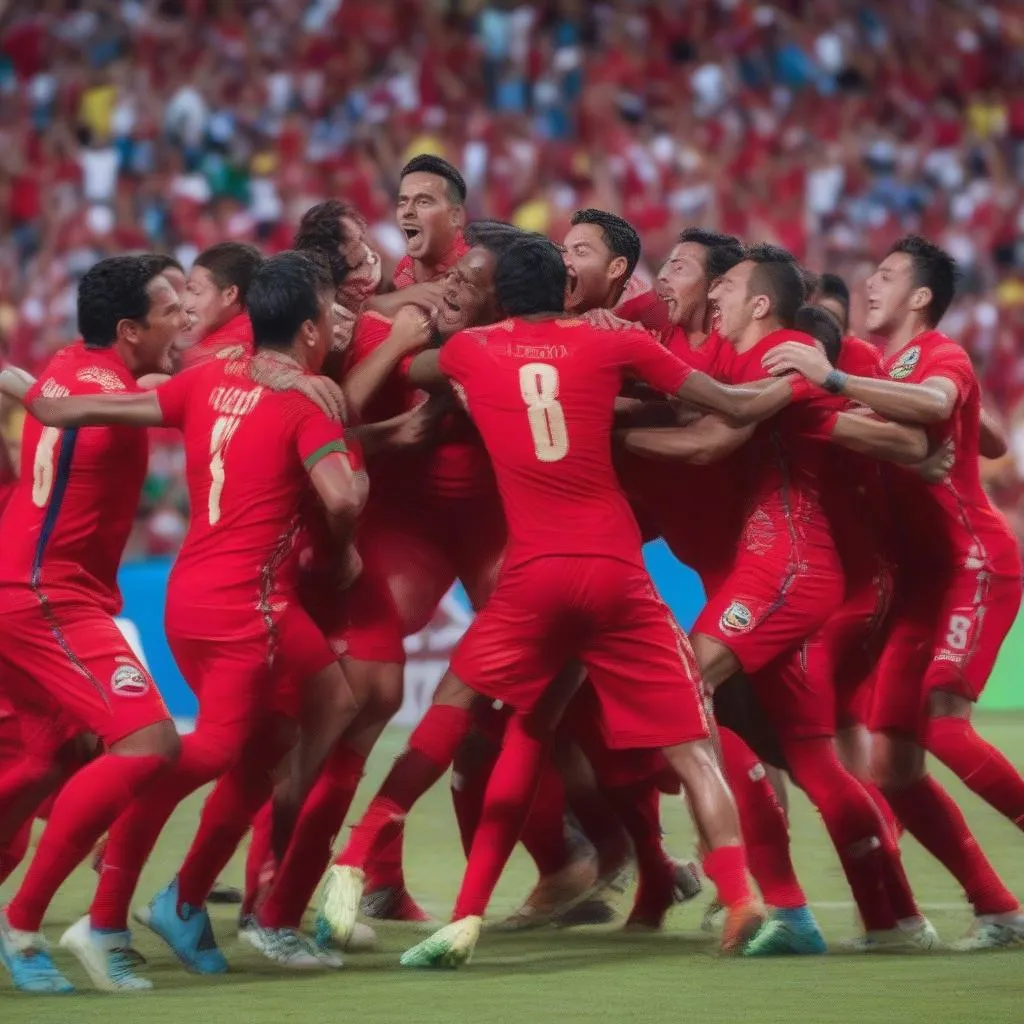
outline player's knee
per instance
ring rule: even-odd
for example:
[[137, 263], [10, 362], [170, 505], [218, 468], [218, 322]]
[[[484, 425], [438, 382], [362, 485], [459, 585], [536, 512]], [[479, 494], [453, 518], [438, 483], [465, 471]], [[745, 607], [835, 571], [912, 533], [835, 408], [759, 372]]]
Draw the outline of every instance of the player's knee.
[[152, 756], [168, 763], [176, 761], [181, 752], [181, 740], [172, 722], [168, 719], [143, 728], [111, 745], [110, 752], [122, 756]]
[[962, 694], [947, 690], [933, 690], [928, 696], [927, 711], [930, 720], [946, 717], [953, 718], [970, 719], [973, 706], [972, 702]]
[[907, 788], [925, 775], [924, 751], [914, 740], [891, 733], [873, 733], [870, 759], [871, 777], [883, 791], [893, 792]]

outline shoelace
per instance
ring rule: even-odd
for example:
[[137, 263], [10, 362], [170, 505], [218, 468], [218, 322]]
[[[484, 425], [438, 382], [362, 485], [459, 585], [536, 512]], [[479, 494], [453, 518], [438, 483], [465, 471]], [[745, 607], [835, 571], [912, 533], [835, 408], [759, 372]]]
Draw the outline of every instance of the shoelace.
[[136, 980], [133, 957], [138, 957], [137, 953], [127, 948], [111, 949], [108, 954], [108, 970], [111, 980], [118, 984]]

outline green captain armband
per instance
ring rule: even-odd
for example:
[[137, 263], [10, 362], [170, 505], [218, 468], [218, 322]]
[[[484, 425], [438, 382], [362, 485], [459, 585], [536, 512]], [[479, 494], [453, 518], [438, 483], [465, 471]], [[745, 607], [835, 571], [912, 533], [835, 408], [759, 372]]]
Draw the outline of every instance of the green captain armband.
[[329, 442], [323, 445], [305, 458], [303, 464], [306, 470], [309, 471], [324, 458], [332, 453], [347, 454], [349, 450], [343, 439], [336, 439]]

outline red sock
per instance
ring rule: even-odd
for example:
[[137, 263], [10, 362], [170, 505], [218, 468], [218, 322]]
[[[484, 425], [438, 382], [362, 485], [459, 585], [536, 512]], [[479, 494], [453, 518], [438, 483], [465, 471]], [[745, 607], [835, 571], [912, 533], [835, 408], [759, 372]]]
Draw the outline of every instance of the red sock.
[[541, 877], [553, 874], [565, 868], [571, 858], [565, 830], [565, 791], [560, 773], [549, 757], [542, 766], [539, 788], [522, 829], [521, 840], [534, 861]]
[[121, 756], [108, 753], [99, 757], [74, 775], [63, 788], [55, 804], [41, 841], [21, 886], [6, 910], [11, 927], [32, 932], [39, 931], [44, 914], [56, 891], [138, 794], [149, 788], [166, 763], [164, 758], [156, 756]]
[[265, 898], [264, 875], [272, 856], [272, 804], [269, 799], [254, 817], [252, 824], [252, 834], [245, 864], [245, 890], [240, 913], [241, 918], [256, 913]]
[[453, 914], [453, 921], [469, 916], [483, 916], [498, 881], [516, 843], [539, 784], [546, 755], [544, 744], [528, 735], [523, 729], [520, 717], [516, 714], [508, 723], [504, 743], [487, 788], [483, 810]]
[[766, 903], [780, 909], [806, 906], [807, 898], [796, 876], [790, 853], [790, 839], [785, 815], [762, 764], [742, 739], [729, 729], [720, 727], [719, 735], [725, 773], [736, 802], [750, 869]]
[[754, 897], [749, 884], [747, 857], [743, 845], [720, 846], [705, 854], [702, 865], [705, 875], [715, 884], [719, 900], [723, 906], [731, 908], [753, 901]]
[[888, 791], [888, 799], [909, 833], [956, 878], [978, 915], [1007, 913], [1019, 910], [1019, 902], [1003, 883], [987, 859], [970, 831], [960, 810], [951, 797], [929, 774], [905, 789]]
[[894, 879], [886, 864], [895, 855], [885, 842], [885, 825], [866, 791], [841, 763], [832, 739], [822, 738], [787, 742], [784, 751], [793, 779], [806, 793], [819, 812], [836, 849], [867, 931], [886, 931], [896, 928], [898, 919], [888, 893], [888, 886]]
[[254, 815], [272, 795], [273, 783], [270, 772], [253, 772], [250, 766], [238, 765], [220, 779], [204, 803], [198, 830], [178, 874], [178, 912], [184, 904], [197, 908], [204, 905], [211, 889], [237, 849], [249, 828]]
[[23, 860], [27, 851], [31, 836], [32, 828], [32, 819], [27, 820], [12, 840], [6, 844], [0, 846], [0, 885], [4, 882]]
[[948, 767], [974, 792], [1011, 821], [1020, 829], [1024, 829], [1024, 779], [1012, 763], [998, 749], [979, 736], [970, 720], [949, 716], [930, 719], [926, 739], [927, 749]]
[[405, 817], [418, 798], [433, 786], [446, 772], [460, 743], [469, 729], [470, 715], [466, 709], [436, 704], [430, 707], [424, 717], [411, 734], [407, 748], [397, 760], [335, 863], [365, 869], [371, 852], [391, 841], [394, 835], [401, 833]]
[[886, 866], [886, 888], [894, 912], [899, 920], [905, 920], [921, 916], [921, 912], [914, 897], [903, 865], [899, 847], [899, 839], [903, 829], [891, 806], [874, 782], [860, 780], [882, 818], [885, 825], [884, 841], [890, 854]]
[[660, 927], [667, 912], [674, 902], [675, 866], [663, 848], [660, 815], [661, 792], [653, 780], [631, 786], [605, 790], [608, 799], [632, 841], [637, 863], [638, 884], [630, 919], [631, 923]]
[[285, 857], [277, 871], [267, 899], [258, 912], [259, 924], [269, 928], [297, 928], [319, 882], [329, 863], [333, 844], [351, 804], [362, 776], [366, 757], [339, 743], [332, 752], [324, 770], [305, 801]]

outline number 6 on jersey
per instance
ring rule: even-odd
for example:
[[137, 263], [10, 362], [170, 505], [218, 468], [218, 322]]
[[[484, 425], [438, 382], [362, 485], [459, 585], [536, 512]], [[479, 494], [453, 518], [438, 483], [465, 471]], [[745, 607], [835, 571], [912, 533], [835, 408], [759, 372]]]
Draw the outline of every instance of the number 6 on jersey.
[[559, 375], [556, 367], [545, 363], [529, 363], [522, 366], [519, 371], [520, 393], [527, 407], [528, 420], [537, 459], [542, 462], [555, 462], [564, 458], [569, 451], [569, 441], [563, 408], [558, 400], [559, 384]]

